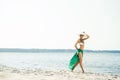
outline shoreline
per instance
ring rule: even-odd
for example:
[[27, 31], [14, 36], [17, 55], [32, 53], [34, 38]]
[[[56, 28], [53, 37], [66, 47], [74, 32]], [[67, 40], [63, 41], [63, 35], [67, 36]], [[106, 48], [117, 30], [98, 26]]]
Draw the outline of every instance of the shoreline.
[[9, 67], [2, 65], [0, 65], [0, 80], [120, 80], [120, 75], [114, 75], [106, 74], [92, 73], [88, 73], [90, 72], [84, 73], [84, 74], [78, 71], [70, 72], [72, 71], [66, 70], [49, 70], [33, 69], [20, 69]]

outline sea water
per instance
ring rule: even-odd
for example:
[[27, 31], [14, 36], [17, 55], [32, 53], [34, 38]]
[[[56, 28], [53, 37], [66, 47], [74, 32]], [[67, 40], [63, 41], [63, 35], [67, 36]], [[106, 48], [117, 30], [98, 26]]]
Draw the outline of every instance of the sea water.
[[[1, 65], [5, 65], [9, 67], [13, 67], [22, 69], [23, 68], [29, 68], [33, 69], [33, 68], [49, 70], [69, 70], [68, 66], [69, 64], [70, 59], [71, 59], [74, 54], [72, 51], [71, 53], [63, 52], [65, 53], [61, 52], [63, 53], [58, 52], [54, 53], [50, 52], [52, 53], [12, 53], [6, 52], [8, 53], [2, 53], [1, 51], [0, 56], [0, 63]], [[115, 74], [120, 75], [120, 53], [99, 53], [85, 52], [83, 56], [83, 65], [86, 72], [96, 73], [111, 74]], [[76, 71], [81, 71], [80, 66], [79, 64], [75, 69], [75, 71], [78, 70]]]

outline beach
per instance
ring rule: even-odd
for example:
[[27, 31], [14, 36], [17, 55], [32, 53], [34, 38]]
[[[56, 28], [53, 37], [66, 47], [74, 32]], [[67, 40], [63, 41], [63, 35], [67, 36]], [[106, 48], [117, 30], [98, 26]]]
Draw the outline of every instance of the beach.
[[113, 75], [93, 73], [87, 73], [89, 72], [84, 73], [84, 74], [79, 71], [76, 71], [72, 72], [68, 70], [50, 70], [34, 69], [20, 69], [9, 67], [2, 65], [0, 65], [0, 80], [120, 80], [120, 76], [118, 75]]
[[83, 58], [84, 58], [83, 64], [84, 66], [85, 71], [84, 75], [81, 71], [80, 66], [77, 66], [73, 72], [68, 68], [69, 61], [74, 54], [73, 52], [69, 53], [63, 52], [57, 53], [59, 52], [51, 53], [18, 53], [20, 52], [15, 53], [11, 52], [13, 53], [0, 53], [0, 80], [120, 80], [120, 71], [119, 67], [120, 61], [119, 63], [120, 57], [120, 53], [96, 53], [88, 52], [90, 53], [85, 53]]

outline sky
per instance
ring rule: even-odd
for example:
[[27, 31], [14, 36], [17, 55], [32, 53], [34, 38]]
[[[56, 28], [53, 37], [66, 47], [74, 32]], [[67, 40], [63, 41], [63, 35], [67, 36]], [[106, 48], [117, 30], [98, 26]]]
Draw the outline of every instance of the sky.
[[30, 48], [51, 49], [75, 49], [74, 45], [77, 40], [80, 37], [78, 36], [81, 32], [85, 31], [90, 37], [89, 39], [85, 41], [85, 49], [98, 50], [120, 50], [120, 35], [119, 37], [120, 31], [120, 0], [0, 0], [0, 48]]

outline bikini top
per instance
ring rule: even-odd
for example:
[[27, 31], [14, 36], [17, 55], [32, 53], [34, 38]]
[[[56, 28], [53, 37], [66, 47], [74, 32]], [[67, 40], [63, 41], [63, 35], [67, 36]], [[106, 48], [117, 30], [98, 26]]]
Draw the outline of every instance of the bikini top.
[[80, 45], [84, 45], [84, 43], [80, 42]]

